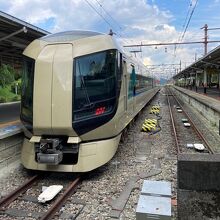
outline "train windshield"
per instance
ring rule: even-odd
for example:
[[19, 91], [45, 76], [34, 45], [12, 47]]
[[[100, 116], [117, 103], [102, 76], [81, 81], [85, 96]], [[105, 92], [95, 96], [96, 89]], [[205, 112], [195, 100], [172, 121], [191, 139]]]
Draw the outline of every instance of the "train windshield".
[[74, 98], [74, 107], [73, 105], [74, 113], [74, 120], [78, 120], [84, 118], [95, 116], [106, 113], [111, 112], [116, 95], [116, 74], [117, 66], [116, 57], [117, 55], [116, 50], [109, 50], [76, 58], [74, 65], [75, 72], [74, 77], [75, 81]]
[[21, 100], [21, 119], [25, 124], [27, 128], [28, 128], [32, 127], [33, 119], [33, 95], [34, 75], [34, 70], [35, 62], [33, 59], [26, 57], [25, 56], [23, 64], [22, 81]]

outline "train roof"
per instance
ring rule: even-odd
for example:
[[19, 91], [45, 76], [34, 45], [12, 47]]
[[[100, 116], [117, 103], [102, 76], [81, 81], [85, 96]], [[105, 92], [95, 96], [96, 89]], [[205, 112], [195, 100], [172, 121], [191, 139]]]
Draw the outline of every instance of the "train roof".
[[91, 37], [99, 35], [105, 35], [103, 34], [98, 32], [88, 31], [75, 30], [73, 31], [69, 31], [61, 32], [53, 34], [48, 35], [41, 38], [39, 39], [48, 42], [67, 42], [76, 40], [84, 38]]

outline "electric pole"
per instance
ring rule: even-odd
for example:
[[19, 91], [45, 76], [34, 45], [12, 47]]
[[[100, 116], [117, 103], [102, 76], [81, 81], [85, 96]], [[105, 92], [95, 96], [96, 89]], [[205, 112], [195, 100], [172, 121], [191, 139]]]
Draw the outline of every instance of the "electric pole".
[[208, 39], [208, 25], [206, 24], [205, 23], [204, 27], [200, 28], [203, 29], [204, 29], [204, 55], [208, 54], [207, 53]]

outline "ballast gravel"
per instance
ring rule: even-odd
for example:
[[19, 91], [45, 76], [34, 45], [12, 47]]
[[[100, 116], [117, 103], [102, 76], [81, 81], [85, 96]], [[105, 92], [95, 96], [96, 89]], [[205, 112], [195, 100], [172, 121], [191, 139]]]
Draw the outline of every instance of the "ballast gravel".
[[[150, 176], [147, 180], [157, 180], [170, 181], [172, 185], [172, 198], [175, 202], [176, 196], [176, 167], [177, 163], [175, 146], [172, 134], [168, 109], [164, 88], [163, 87], [155, 98], [139, 115], [139, 116], [128, 130], [127, 135], [124, 142], [120, 142], [117, 152], [110, 162], [99, 168], [86, 174], [81, 184], [73, 195], [68, 199], [67, 203], [63, 206], [55, 219], [61, 219], [62, 216], [64, 219], [97, 220], [112, 219], [111, 215], [112, 211], [111, 205], [120, 195], [123, 190], [126, 183], [132, 177], [139, 175], [140, 173], [153, 171], [156, 165], [160, 167], [161, 171], [158, 175]], [[21, 166], [5, 178], [0, 181], [1, 192], [1, 196], [3, 196], [21, 184], [30, 174]], [[119, 219], [136, 219], [136, 209], [141, 188], [143, 183], [143, 179], [138, 179], [133, 189], [125, 206], [120, 215]], [[162, 130], [152, 135], [140, 131], [145, 118], [156, 118], [156, 116], [149, 113], [151, 106], [155, 104], [160, 104], [160, 114], [162, 118], [159, 122]], [[49, 174], [45, 179], [44, 182], [39, 184], [36, 188], [27, 192], [27, 195], [38, 196], [42, 185], [59, 184], [67, 185], [70, 180], [74, 178], [74, 174], [69, 174], [52, 173], [52, 178]], [[15, 201], [13, 207], [16, 207], [16, 204], [25, 209], [37, 211], [44, 212], [50, 205], [36, 207], [32, 202], [27, 202]], [[143, 146], [145, 146], [145, 152], [141, 161], [137, 151]], [[177, 209], [175, 205], [172, 206], [172, 219], [177, 219]], [[15, 219], [15, 217], [0, 215], [0, 219]], [[34, 219], [32, 218], [24, 218], [27, 219]]]

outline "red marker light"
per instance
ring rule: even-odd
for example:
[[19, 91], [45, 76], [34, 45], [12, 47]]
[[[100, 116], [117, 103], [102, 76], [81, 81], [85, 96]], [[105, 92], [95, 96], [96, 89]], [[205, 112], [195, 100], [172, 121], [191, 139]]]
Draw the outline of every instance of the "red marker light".
[[96, 109], [95, 115], [100, 115], [104, 113], [105, 111], [105, 107], [100, 107]]

